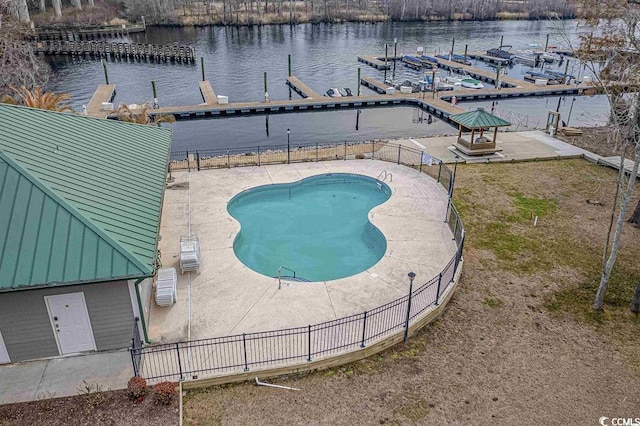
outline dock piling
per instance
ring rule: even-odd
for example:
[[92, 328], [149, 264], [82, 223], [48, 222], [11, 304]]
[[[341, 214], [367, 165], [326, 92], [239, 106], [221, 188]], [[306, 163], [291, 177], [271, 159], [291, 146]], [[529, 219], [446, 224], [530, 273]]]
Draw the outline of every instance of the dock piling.
[[498, 90], [500, 87], [500, 77], [501, 65], [502, 64], [498, 63], [496, 69], [496, 74], [495, 86]]
[[549, 34], [547, 34], [546, 37], [546, 39], [544, 51], [547, 52], [548, 48], [549, 40]]
[[357, 87], [357, 96], [360, 96], [361, 77], [361, 69], [362, 68], [358, 67], [357, 72], [358, 77], [357, 82], [358, 80]]
[[205, 77], [204, 58], [205, 57], [201, 57], [201, 67], [202, 81], [204, 81], [206, 80]]
[[501, 35], [500, 47], [504, 46], [503, 45], [503, 37], [505, 36]]
[[388, 43], [385, 43], [385, 58], [384, 67], [385, 65], [384, 74], [384, 81], [388, 80], [387, 79], [388, 53]]
[[393, 63], [392, 80], [396, 79], [395, 78], [396, 67], [397, 57], [397, 38], [394, 38], [394, 59]]
[[466, 65], [467, 60], [468, 46], [468, 44], [465, 44], [464, 57], [464, 62]]
[[452, 60], [454, 52], [455, 42], [455, 36], [452, 40], [452, 44], [450, 54], [449, 60]]
[[291, 59], [291, 54], [288, 54], [288, 76], [290, 77], [292, 76]]
[[264, 98], [264, 102], [269, 102], [268, 88], [267, 79], [267, 73], [265, 70], [264, 75], [264, 94], [265, 92]]
[[109, 85], [109, 81], [107, 67], [106, 62], [103, 58], [101, 61], [103, 66], [105, 78], [105, 84]]
[[157, 95], [156, 84], [155, 80], [151, 80], [153, 95], [153, 108], [155, 109], [159, 108], [158, 98]]

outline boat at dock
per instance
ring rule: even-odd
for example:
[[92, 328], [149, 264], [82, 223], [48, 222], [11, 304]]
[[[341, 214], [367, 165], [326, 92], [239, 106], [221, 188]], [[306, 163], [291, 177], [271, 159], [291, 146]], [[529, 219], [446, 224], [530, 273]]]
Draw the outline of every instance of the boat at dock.
[[402, 57], [402, 61], [404, 65], [415, 70], [420, 70], [423, 68], [424, 64], [422, 60], [418, 57], [409, 55], [406, 55]]
[[527, 65], [535, 67], [539, 66], [542, 60], [543, 52], [536, 52], [528, 50], [523, 50], [525, 51], [520, 51], [515, 53], [513, 59], [520, 64]]
[[471, 77], [467, 75], [468, 76], [448, 76], [444, 78], [445, 83], [453, 85], [454, 89], [459, 88], [481, 89], [485, 87], [480, 81]]
[[503, 59], [509, 60], [513, 60], [513, 54], [509, 50], [513, 47], [510, 45], [502, 45], [497, 48], [494, 48], [487, 50], [487, 55], [490, 56]]
[[352, 92], [350, 88], [331, 88], [325, 92], [325, 96], [332, 97], [346, 97], [353, 96]]
[[419, 59], [426, 65], [424, 66], [437, 66], [439, 63], [438, 59], [435, 57], [430, 56], [426, 55], [421, 55]]
[[439, 58], [444, 59], [455, 62], [470, 66], [472, 65], [472, 63], [468, 58], [463, 55], [457, 54], [453, 53], [455, 54], [449, 55], [444, 55], [446, 54], [438, 55], [437, 58]]

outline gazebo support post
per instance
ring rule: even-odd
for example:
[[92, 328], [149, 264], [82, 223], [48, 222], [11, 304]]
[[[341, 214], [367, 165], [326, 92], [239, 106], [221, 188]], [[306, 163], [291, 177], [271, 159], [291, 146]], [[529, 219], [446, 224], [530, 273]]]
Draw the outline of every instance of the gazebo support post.
[[473, 144], [474, 142], [475, 129], [471, 129], [471, 139], [470, 144]]
[[498, 127], [496, 126], [494, 129], [493, 142], [494, 144], [498, 141], [496, 139], [497, 137], [497, 131]]

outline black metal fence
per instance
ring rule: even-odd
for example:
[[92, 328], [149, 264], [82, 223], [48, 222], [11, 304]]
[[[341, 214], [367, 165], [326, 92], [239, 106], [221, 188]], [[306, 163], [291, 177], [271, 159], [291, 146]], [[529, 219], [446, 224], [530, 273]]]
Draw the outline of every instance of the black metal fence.
[[[148, 381], [194, 379], [204, 375], [243, 372], [258, 368], [264, 368], [303, 363], [363, 348], [405, 330], [405, 336], [410, 327], [432, 308], [437, 306], [453, 282], [461, 260], [465, 236], [463, 225], [454, 206], [449, 202], [446, 219], [457, 248], [455, 254], [440, 273], [428, 281], [414, 288], [412, 282], [406, 295], [368, 311], [322, 323], [292, 328], [156, 345], [143, 347], [135, 330], [130, 350], [135, 374], [145, 377]], [[371, 157], [404, 164], [426, 173], [438, 181], [451, 196], [455, 177], [447, 166], [431, 158], [422, 151], [393, 144], [381, 143], [375, 148], [369, 152]], [[284, 151], [291, 161], [299, 161], [298, 153]], [[201, 169], [205, 157], [197, 157]], [[341, 146], [331, 146], [336, 155]], [[349, 148], [346, 144], [342, 146], [343, 155]], [[427, 166], [432, 161], [438, 162], [436, 167]], [[229, 150], [228, 162], [235, 155]], [[258, 164], [266, 158], [264, 150]], [[319, 152], [320, 146], [309, 149]], [[256, 150], [251, 155], [256, 157], [260, 151]]]
[[437, 159], [432, 157], [425, 151], [381, 140], [364, 142], [285, 144], [263, 147], [259, 146], [239, 148], [227, 148], [185, 151], [175, 151], [171, 153], [169, 167], [170, 171], [253, 166], [334, 160], [361, 159], [377, 159], [413, 167], [437, 180], [448, 190], [450, 190], [452, 171]]

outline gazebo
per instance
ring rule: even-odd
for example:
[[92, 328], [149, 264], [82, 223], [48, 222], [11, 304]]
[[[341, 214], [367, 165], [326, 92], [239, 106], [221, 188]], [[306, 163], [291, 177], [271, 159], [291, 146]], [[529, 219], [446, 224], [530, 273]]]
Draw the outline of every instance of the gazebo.
[[[496, 147], [497, 127], [503, 127], [510, 126], [511, 123], [486, 111], [482, 107], [476, 110], [453, 115], [448, 118], [454, 122], [459, 124], [459, 131], [457, 141], [455, 144], [456, 149], [469, 156], [493, 154], [503, 149]], [[489, 132], [493, 127], [493, 138], [487, 137], [484, 133], [485, 131]], [[463, 132], [467, 133], [471, 132], [469, 140], [463, 134]]]

